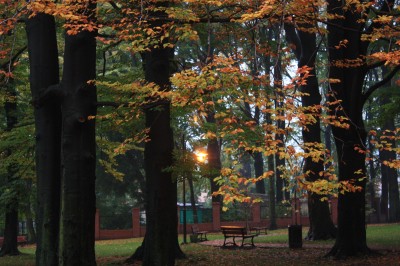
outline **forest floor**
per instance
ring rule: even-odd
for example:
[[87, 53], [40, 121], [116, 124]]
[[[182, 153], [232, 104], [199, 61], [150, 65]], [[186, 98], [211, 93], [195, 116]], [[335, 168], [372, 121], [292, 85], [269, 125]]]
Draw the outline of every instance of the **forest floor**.
[[[179, 245], [187, 258], [175, 261], [177, 266], [238, 266], [288, 266], [292, 265], [299, 266], [311, 266], [315, 265], [332, 266], [344, 265], [361, 266], [400, 266], [400, 224], [387, 224], [385, 225], [369, 225], [367, 229], [367, 243], [373, 253], [368, 256], [352, 257], [342, 260], [336, 260], [324, 257], [333, 245], [335, 240], [317, 241], [311, 241], [303, 240], [303, 247], [298, 249], [289, 249], [288, 244], [288, 229], [269, 231], [267, 235], [258, 235], [254, 240], [256, 247], [234, 248], [222, 248], [223, 242], [223, 235], [218, 232], [207, 234], [209, 241]], [[139, 266], [142, 262], [137, 262], [133, 264], [125, 264], [124, 261], [132, 255], [141, 244], [144, 238], [132, 238], [130, 239], [102, 240], [96, 241], [96, 249], [97, 265], [101, 266], [116, 265], [126, 265]], [[0, 266], [35, 266], [35, 245], [20, 246], [21, 256], [8, 256], [0, 258]], [[303, 228], [303, 237], [307, 232], [308, 228]], [[178, 241], [183, 242], [183, 238], [181, 234]]]
[[[220, 241], [213, 240], [206, 243], [198, 244], [188, 244], [182, 248], [188, 258], [177, 260], [176, 265], [179, 266], [193, 265], [198, 266], [233, 266], [237, 265], [250, 266], [287, 266], [291, 265], [298, 266], [311, 266], [315, 265], [334, 266], [344, 265], [359, 266], [365, 266], [369, 265], [378, 266], [396, 266], [400, 265], [400, 250], [388, 250], [376, 249], [370, 256], [352, 257], [341, 260], [337, 260], [330, 258], [324, 258], [324, 255], [328, 253], [330, 247], [322, 245], [305, 244], [301, 249], [290, 249], [282, 244], [256, 244], [256, 248], [221, 248]], [[98, 260], [98, 265], [125, 265], [140, 266], [141, 262], [130, 264], [124, 264], [120, 258], [111, 258], [109, 257]]]
[[[298, 249], [289, 249], [287, 243], [268, 243], [264, 242], [266, 238], [275, 236], [280, 234], [273, 233], [262, 237], [262, 242], [255, 242], [256, 247], [234, 248], [222, 248], [223, 242], [220, 235], [210, 234], [210, 240], [198, 243], [193, 243], [182, 245], [182, 249], [188, 258], [177, 260], [176, 266], [187, 266], [191, 265], [198, 266], [234, 266], [238, 265], [249, 266], [287, 266], [291, 265], [298, 266], [311, 266], [315, 265], [332, 266], [346, 265], [357, 266], [365, 266], [369, 265], [378, 266], [400, 266], [400, 245], [393, 245], [369, 244], [372, 252], [369, 256], [351, 257], [340, 260], [324, 257], [329, 251], [333, 244], [333, 241], [303, 241], [303, 247]], [[130, 264], [125, 264], [120, 258], [114, 257], [115, 258], [108, 257], [106, 258], [99, 258], [98, 265], [125, 265], [140, 266], [141, 262]]]

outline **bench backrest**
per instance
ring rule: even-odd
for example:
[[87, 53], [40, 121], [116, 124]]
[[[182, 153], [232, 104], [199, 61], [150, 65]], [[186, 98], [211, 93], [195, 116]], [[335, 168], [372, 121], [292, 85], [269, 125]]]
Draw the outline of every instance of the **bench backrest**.
[[197, 225], [192, 225], [192, 233], [195, 233], [199, 232], [199, 229]]
[[245, 227], [233, 227], [235, 228], [227, 227], [222, 227], [221, 229], [224, 235], [246, 235], [247, 233], [247, 231]]

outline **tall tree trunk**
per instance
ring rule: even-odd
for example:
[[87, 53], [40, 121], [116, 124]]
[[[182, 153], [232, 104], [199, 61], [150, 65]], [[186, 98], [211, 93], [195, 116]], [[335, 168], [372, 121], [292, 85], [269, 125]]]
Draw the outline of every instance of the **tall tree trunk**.
[[[382, 177], [384, 176], [387, 181], [387, 189], [385, 189], [389, 194], [384, 196], [388, 201], [389, 209], [386, 204], [386, 210], [388, 210], [388, 222], [396, 222], [400, 221], [400, 205], [399, 190], [397, 169], [392, 168], [382, 163], [381, 165]], [[391, 162], [396, 160], [396, 151], [383, 150], [379, 153], [381, 153], [381, 160], [384, 162]], [[389, 137], [394, 135], [395, 127], [394, 118], [390, 118], [386, 120], [384, 127], [387, 131], [385, 135]], [[385, 140], [394, 148], [396, 147], [396, 141], [390, 138]], [[382, 186], [382, 197], [384, 191]]]
[[13, 202], [11, 203], [6, 205], [5, 222], [4, 236], [4, 240], [0, 251], [0, 257], [7, 255], [15, 256], [20, 254], [17, 244], [18, 228], [18, 204], [17, 202]]
[[[254, 169], [255, 177], [257, 178], [263, 175], [264, 173], [264, 161], [263, 156], [261, 152], [254, 152], [253, 156], [254, 162]], [[262, 179], [256, 182], [256, 193], [262, 194], [266, 194], [264, 179]], [[254, 118], [255, 119], [257, 124], [259, 125], [260, 123], [260, 112], [259, 107], [255, 107], [255, 111]], [[248, 113], [252, 113], [250, 111], [250, 107], [247, 107], [248, 111]], [[275, 199], [275, 194], [274, 197]]]
[[[214, 178], [218, 177], [220, 175], [221, 167], [221, 161], [220, 157], [221, 155], [220, 146], [217, 138], [214, 138], [209, 140], [207, 146], [208, 164], [211, 186], [211, 193], [215, 192], [219, 190], [219, 186], [214, 180]], [[215, 114], [215, 112], [209, 112], [207, 115], [207, 122], [210, 123], [216, 123]], [[212, 197], [212, 202], [221, 202], [222, 200], [221, 196], [217, 195]]]
[[36, 243], [36, 232], [34, 227], [34, 223], [32, 215], [31, 206], [30, 201], [25, 208], [26, 225], [27, 229], [27, 242], [32, 244], [35, 243]]
[[[381, 188], [380, 207], [380, 211], [379, 216], [382, 218], [383, 215], [383, 221], [388, 222], [389, 214], [388, 203], [389, 205], [389, 193], [388, 178], [389, 176], [387, 171], [389, 167], [386, 166], [382, 163], [380, 164], [381, 172]], [[379, 158], [380, 162], [388, 161], [387, 151], [380, 150], [379, 153]]]
[[[5, 219], [4, 240], [0, 252], [0, 257], [6, 255], [19, 255], [20, 253], [17, 246], [18, 226], [18, 205], [19, 205], [17, 197], [13, 197], [6, 202]], [[6, 120], [6, 131], [10, 131], [14, 128], [17, 123], [17, 112], [16, 91], [14, 87], [13, 80], [9, 78], [9, 82], [6, 85], [6, 91], [8, 95], [4, 105]], [[16, 173], [15, 165], [12, 163], [7, 166], [7, 185], [13, 186], [17, 178]], [[11, 149], [7, 149], [6, 152], [8, 156], [11, 155], [12, 151]]]
[[190, 173], [188, 178], [188, 182], [190, 191], [190, 200], [192, 208], [193, 217], [193, 221], [196, 225], [198, 222], [198, 215], [196, 203], [194, 189], [193, 178], [192, 173]]
[[[374, 210], [374, 215], [377, 219], [372, 220], [371, 214], [369, 218], [368, 216], [368, 220], [371, 224], [371, 222], [378, 222], [379, 224], [380, 218], [380, 213], [378, 212], [379, 208], [376, 203], [375, 196], [376, 198], [375, 187], [375, 182], [377, 173], [376, 172], [375, 163], [373, 159], [374, 155], [376, 151], [375, 146], [372, 142], [373, 138], [371, 134], [370, 135], [369, 133], [367, 142], [368, 146], [369, 154], [368, 156], [371, 158], [368, 162], [368, 165], [370, 177], [368, 183], [367, 188], [370, 195], [369, 196], [369, 200], [371, 208], [372, 209]], [[366, 117], [367, 121], [372, 121], [371, 103], [369, 103], [368, 108], [366, 111]]]
[[[263, 156], [261, 152], [255, 152], [253, 156], [254, 158], [254, 167], [255, 177], [257, 178], [263, 175], [264, 173], [264, 163]], [[266, 194], [264, 179], [263, 179], [256, 182], [256, 193], [262, 194]]]
[[[144, 245], [144, 250], [143, 265], [174, 265], [176, 256], [177, 232], [177, 191], [176, 182], [172, 177], [171, 172], [164, 170], [172, 165], [173, 135], [170, 125], [170, 103], [160, 101], [155, 108], [147, 108], [145, 112], [146, 116], [146, 127], [150, 128], [149, 136], [150, 141], [145, 144], [146, 197], [146, 227], [147, 227]], [[145, 77], [148, 82], [153, 82], [159, 86], [160, 90], [166, 90], [169, 86], [169, 78], [171, 74], [170, 63], [173, 53], [171, 49], [159, 49], [153, 48], [151, 51], [145, 54]]]
[[[302, 134], [304, 145], [303, 149], [307, 153], [312, 153], [313, 149], [319, 149], [313, 145], [322, 144], [321, 136], [320, 119], [321, 111], [310, 111], [308, 108], [320, 105], [322, 99], [319, 90], [317, 77], [315, 67], [315, 61], [317, 53], [316, 38], [316, 34], [294, 29], [293, 25], [286, 25], [285, 28], [288, 38], [294, 45], [299, 68], [306, 66], [311, 68], [309, 71], [310, 76], [306, 78], [306, 84], [299, 87], [302, 94], [301, 99], [303, 108], [305, 108], [305, 113], [313, 116], [315, 122], [308, 122], [302, 129]], [[336, 234], [336, 229], [331, 219], [328, 201], [320, 201], [324, 196], [312, 192], [308, 192], [308, 203], [310, 227], [306, 238], [310, 240], [314, 240], [334, 238]], [[306, 177], [307, 181], [313, 182], [321, 179], [321, 174], [324, 170], [324, 160], [323, 156], [316, 158], [312, 156], [305, 157], [305, 163], [302, 171]], [[313, 26], [305, 24], [301, 27], [309, 28]]]
[[[342, 257], [360, 254], [364, 254], [369, 252], [366, 241], [365, 216], [365, 197], [366, 179], [365, 154], [359, 152], [355, 149], [364, 147], [366, 139], [366, 134], [363, 123], [362, 116], [363, 101], [362, 96], [363, 83], [366, 72], [362, 66], [352, 66], [348, 68], [339, 67], [337, 63], [343, 60], [353, 60], [361, 58], [366, 54], [366, 47], [361, 40], [361, 34], [360, 13], [353, 11], [356, 7], [352, 6], [347, 10], [342, 10], [342, 3], [334, 0], [328, 0], [328, 13], [334, 15], [342, 15], [343, 19], [335, 18], [329, 20], [328, 29], [328, 36], [329, 58], [330, 65], [329, 78], [342, 81], [338, 83], [330, 83], [330, 102], [341, 100], [340, 104], [331, 105], [330, 114], [336, 116], [345, 116], [350, 120], [348, 129], [332, 126], [332, 130], [335, 140], [338, 158], [339, 174], [339, 181], [350, 182], [361, 189], [354, 192], [339, 193], [338, 202], [338, 230], [335, 244], [328, 255], [338, 257]], [[343, 40], [348, 40], [347, 46], [339, 49], [334, 48]]]
[[[170, 124], [170, 102], [168, 101], [155, 99], [154, 103], [145, 108], [146, 126], [149, 130], [149, 141], [145, 143], [145, 153], [144, 157], [146, 177], [146, 235], [141, 247], [140, 246], [128, 261], [143, 258], [143, 265], [155, 266], [174, 265], [176, 258], [185, 256], [179, 246], [178, 239], [177, 222], [177, 184], [170, 171], [165, 170], [173, 165], [173, 133]], [[153, 82], [158, 86], [160, 91], [165, 91], [170, 89], [170, 84], [169, 79], [173, 71], [170, 63], [173, 57], [173, 50], [169, 48], [159, 48], [151, 47], [149, 51], [143, 54], [145, 78], [147, 82]], [[158, 1], [156, 7], [164, 7], [168, 6], [168, 1]], [[163, 21], [151, 22], [151, 27], [161, 27]], [[164, 17], [163, 11], [154, 11], [157, 16]], [[158, 46], [163, 47], [162, 40]]]
[[36, 225], [37, 235], [36, 265], [58, 265], [58, 239], [60, 210], [61, 150], [61, 96], [62, 92], [60, 88], [56, 86], [59, 82], [59, 72], [58, 55], [55, 22], [53, 17], [42, 13], [38, 13], [33, 17], [28, 19], [26, 25], [28, 44], [30, 71], [30, 82], [31, 92], [34, 104], [34, 110], [36, 137], [36, 151], [37, 197]]
[[[284, 153], [285, 145], [285, 134], [283, 133], [285, 130], [285, 120], [277, 120], [276, 123], [277, 130], [279, 131], [275, 136], [278, 143], [278, 151], [275, 155], [275, 165], [276, 169], [275, 173], [276, 179], [276, 191], [282, 191], [286, 185], [287, 181], [285, 180], [284, 175], [282, 168], [284, 168], [286, 164], [286, 161], [284, 157], [279, 154]], [[276, 99], [275, 102], [275, 106], [277, 114], [281, 117], [285, 117], [284, 108], [284, 102], [282, 89], [282, 85], [281, 58], [278, 58], [274, 68], [274, 82]], [[290, 195], [284, 191], [283, 193], [277, 193], [276, 203], [279, 203], [283, 200], [290, 200]], [[281, 199], [280, 195], [285, 196]]]
[[[91, 81], [96, 78], [96, 32], [90, 32], [82, 29], [77, 35], [65, 35], [65, 48], [62, 86], [66, 93], [62, 103], [62, 119], [63, 123], [62, 138], [62, 174], [59, 258], [59, 265], [96, 265], [94, 247], [94, 221], [96, 208], [95, 193], [96, 148], [95, 141], [95, 121], [92, 117], [96, 115], [96, 103], [97, 99], [96, 88]], [[94, 20], [95, 2], [88, 2], [87, 6], [83, 7], [90, 20]]]
[[[276, 220], [276, 203], [277, 203], [276, 199], [277, 191], [275, 191], [275, 183], [276, 179], [275, 176], [277, 175], [271, 175], [269, 178], [269, 189], [268, 193], [269, 205], [269, 228], [270, 230], [274, 230], [278, 228]], [[268, 171], [275, 171], [275, 156], [270, 154], [267, 158], [267, 165]], [[271, 124], [272, 124], [271, 114], [266, 113], [265, 117], [266, 123]], [[282, 194], [283, 196], [283, 190], [282, 192], [281, 190]]]

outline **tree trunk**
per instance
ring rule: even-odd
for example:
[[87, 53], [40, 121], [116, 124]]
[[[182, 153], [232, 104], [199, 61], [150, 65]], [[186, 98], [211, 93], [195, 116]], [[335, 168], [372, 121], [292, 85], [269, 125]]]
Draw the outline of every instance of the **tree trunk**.
[[[382, 197], [385, 196], [385, 201], [389, 203], [385, 205], [388, 216], [387, 217], [389, 222], [396, 222], [400, 221], [400, 207], [399, 188], [397, 179], [398, 179], [397, 169], [392, 168], [382, 163], [381, 165], [382, 179], [387, 182], [387, 186], [384, 190], [382, 181]], [[396, 160], [396, 151], [383, 150], [379, 152], [381, 153], [380, 159], [384, 162], [391, 162]], [[384, 129], [389, 130], [385, 135], [389, 137], [394, 136], [392, 132], [396, 131], [395, 130], [395, 124], [393, 118], [389, 118], [384, 125]], [[385, 139], [394, 149], [396, 146], [396, 142], [392, 139]], [[385, 191], [386, 195], [383, 194]]]
[[[214, 138], [209, 140], [207, 146], [208, 163], [209, 177], [211, 185], [211, 193], [213, 193], [219, 190], [219, 186], [214, 180], [214, 178], [218, 177], [220, 174], [221, 169], [220, 150], [220, 146], [217, 138]], [[210, 123], [216, 123], [215, 117], [215, 113], [210, 111], [207, 115], [207, 122]], [[216, 195], [218, 196], [212, 196], [212, 202], [222, 202], [222, 199], [220, 195]]]
[[190, 191], [190, 200], [192, 208], [193, 216], [193, 221], [196, 225], [198, 222], [198, 215], [196, 203], [194, 191], [193, 177], [191, 173], [190, 174], [188, 178], [188, 182]]
[[[380, 213], [378, 212], [379, 208], [376, 203], [375, 196], [376, 198], [375, 186], [375, 182], [377, 174], [376, 172], [375, 163], [373, 158], [376, 151], [375, 146], [372, 142], [373, 140], [373, 136], [369, 133], [367, 142], [368, 146], [369, 154], [367, 155], [371, 158], [368, 162], [368, 166], [370, 177], [368, 182], [367, 189], [370, 195], [369, 196], [369, 200], [370, 206], [373, 211], [370, 215], [369, 214], [368, 221], [369, 223], [376, 222], [380, 223]], [[373, 121], [372, 113], [371, 108], [371, 102], [370, 102], [366, 111], [366, 118], [368, 122]], [[373, 215], [377, 219], [371, 219]]]
[[[27, 234], [28, 235], [27, 239], [28, 243], [32, 243], [30, 244], [36, 243], [36, 234], [35, 229], [33, 223], [32, 213], [31, 206], [31, 201], [32, 200], [28, 199], [25, 206], [24, 207], [24, 212], [26, 220], [26, 224]], [[26, 183], [26, 188], [29, 192], [32, 188], [32, 180], [27, 180]]]
[[[263, 175], [264, 173], [264, 165], [263, 156], [261, 152], [255, 152], [254, 155], [254, 167], [255, 177], [257, 178]], [[256, 182], [256, 193], [262, 194], [266, 194], [264, 181], [263, 179], [261, 180]]]
[[[24, 209], [25, 209], [24, 213], [26, 218], [27, 236], [27, 242], [32, 244], [35, 243], [36, 243], [36, 234], [33, 222], [31, 207], [31, 203], [30, 200], [28, 200], [26, 205]], [[30, 183], [27, 187], [27, 189], [31, 190], [31, 185]]]
[[0, 252], [0, 257], [2, 256], [9, 255], [13, 256], [21, 254], [20, 253], [17, 246], [18, 226], [18, 206], [17, 202], [12, 202], [14, 203], [8, 204], [6, 205], [7, 210], [5, 214], [5, 222], [4, 239]]
[[[176, 256], [175, 252], [177, 240], [177, 191], [176, 182], [172, 177], [171, 172], [164, 170], [172, 165], [173, 135], [170, 125], [170, 102], [158, 102], [156, 108], [147, 108], [145, 112], [146, 116], [146, 127], [150, 128], [149, 135], [150, 141], [145, 144], [146, 197], [146, 241], [144, 241], [143, 265], [174, 265]], [[170, 60], [173, 54], [172, 49], [159, 49], [153, 48], [151, 51], [145, 54], [145, 77], [148, 82], [153, 82], [159, 86], [160, 90], [166, 90], [169, 86], [169, 78], [171, 74], [170, 65]]]
[[[355, 149], [365, 147], [366, 135], [362, 118], [363, 101], [362, 96], [363, 81], [366, 73], [362, 66], [352, 66], [348, 68], [339, 67], [335, 63], [341, 60], [354, 60], [366, 54], [365, 44], [360, 41], [361, 33], [360, 14], [351, 10], [357, 7], [351, 6], [350, 10], [343, 11], [341, 1], [328, 0], [328, 13], [344, 16], [344, 19], [330, 19], [328, 26], [328, 40], [330, 69], [328, 78], [342, 81], [338, 83], [330, 83], [330, 102], [341, 100], [340, 104], [331, 105], [330, 114], [336, 116], [345, 116], [350, 120], [348, 129], [332, 126], [337, 151], [339, 168], [339, 182], [350, 182], [361, 189], [354, 192], [339, 193], [338, 202], [338, 230], [335, 245], [328, 254], [329, 256], [342, 257], [368, 253], [369, 251], [366, 241], [365, 206], [366, 173], [365, 162], [365, 154], [359, 152]], [[339, 49], [334, 48], [344, 39], [348, 40], [347, 46]]]
[[[287, 182], [284, 178], [284, 176], [282, 168], [284, 168], [286, 164], [285, 158], [280, 156], [280, 152], [285, 152], [285, 134], [283, 133], [285, 130], [285, 121], [279, 118], [276, 122], [276, 127], [279, 132], [274, 135], [278, 143], [278, 151], [275, 155], [275, 165], [276, 169], [275, 173], [276, 177], [276, 191], [282, 191]], [[282, 72], [281, 68], [282, 66], [282, 62], [279, 56], [275, 65], [273, 74], [274, 78], [274, 87], [276, 99], [275, 100], [275, 108], [280, 118], [285, 116], [284, 106], [284, 102], [282, 88]], [[289, 200], [290, 196], [288, 192], [277, 193], [276, 203], [279, 203], [283, 200]], [[279, 33], [276, 33], [278, 41], [279, 43]], [[285, 198], [281, 198], [282, 195]]]
[[26, 26], [27, 34], [30, 69], [30, 86], [35, 109], [34, 110], [36, 137], [36, 151], [37, 197], [36, 225], [37, 233], [36, 265], [58, 265], [58, 241], [60, 206], [60, 186], [61, 172], [60, 168], [61, 152], [61, 105], [60, 101], [62, 92], [60, 88], [56, 86], [59, 82], [59, 72], [58, 57], [55, 22], [53, 17], [39, 12], [37, 15], [27, 20]]
[[[170, 124], [170, 102], [168, 101], [155, 99], [154, 103], [145, 108], [146, 126], [149, 130], [149, 141], [145, 143], [145, 148], [144, 157], [146, 177], [146, 232], [145, 239], [142, 244], [129, 260], [143, 258], [143, 265], [155, 266], [174, 265], [176, 258], [184, 256], [179, 246], [178, 240], [177, 223], [177, 184], [170, 171], [165, 170], [173, 165], [173, 133]], [[149, 52], [143, 54], [145, 78], [147, 82], [152, 82], [156, 84], [161, 91], [169, 90], [170, 85], [169, 78], [173, 72], [170, 63], [173, 57], [173, 50], [169, 48], [156, 48], [152, 47]], [[168, 5], [168, 1], [159, 1], [156, 6], [163, 7]], [[162, 26], [162, 21], [152, 23], [152, 27]], [[162, 11], [155, 12], [161, 17], [165, 15]], [[163, 47], [161, 42], [159, 47]]]
[[[18, 200], [17, 196], [7, 200], [5, 208], [5, 219], [4, 240], [0, 252], [0, 256], [11, 255], [19, 255], [20, 253], [17, 246], [18, 226]], [[6, 86], [6, 93], [9, 95], [4, 104], [5, 113], [6, 119], [6, 131], [10, 131], [14, 128], [17, 123], [17, 107], [16, 96], [17, 96], [12, 79], [11, 78]], [[7, 175], [6, 180], [8, 186], [12, 187], [14, 182], [18, 178], [15, 176], [17, 172], [13, 163], [7, 166]], [[7, 157], [13, 152], [10, 148], [5, 151]]]
[[[276, 174], [270, 176], [268, 181], [269, 181], [268, 199], [269, 201], [269, 230], [273, 230], [277, 229], [276, 216], [276, 204], [277, 202], [276, 197], [278, 193], [275, 189], [276, 188], [275, 184], [276, 178], [275, 179]], [[267, 165], [268, 171], [276, 171], [275, 166], [275, 156], [270, 154], [267, 158]], [[266, 123], [271, 124], [272, 124], [271, 114], [266, 113], [265, 116]], [[282, 194], [283, 196], [283, 190], [282, 192], [281, 190]]]
[[[319, 90], [317, 77], [315, 67], [315, 61], [318, 49], [316, 45], [316, 34], [299, 30], [295, 31], [292, 25], [285, 26], [286, 33], [290, 40], [294, 45], [295, 53], [298, 60], [298, 67], [307, 66], [311, 68], [309, 71], [310, 76], [306, 79], [306, 84], [299, 87], [302, 94], [301, 99], [305, 114], [312, 115], [315, 121], [307, 124], [303, 127], [302, 132], [303, 142], [305, 146], [303, 148], [306, 153], [311, 153], [313, 149], [319, 149], [313, 145], [322, 143], [321, 136], [320, 119], [321, 111], [309, 111], [307, 108], [321, 105], [322, 99]], [[330, 216], [329, 205], [327, 200], [321, 201], [324, 196], [312, 192], [308, 192], [308, 202], [310, 227], [306, 239], [314, 240], [334, 238], [336, 234], [336, 229]], [[321, 179], [320, 173], [324, 172], [324, 159], [322, 155], [316, 162], [314, 155], [305, 158], [305, 163], [302, 171], [306, 177], [307, 181], [313, 182]], [[300, 25], [309, 28], [313, 26], [308, 24]]]
[[[65, 36], [65, 46], [64, 65], [62, 85], [66, 93], [62, 103], [62, 118], [63, 122], [62, 141], [62, 174], [60, 234], [59, 253], [59, 265], [96, 265], [94, 246], [94, 226], [96, 205], [95, 198], [95, 180], [96, 158], [95, 131], [95, 120], [89, 117], [96, 115], [96, 87], [90, 82], [96, 78], [96, 33], [83, 30], [77, 34]], [[89, 2], [86, 10], [90, 20], [94, 18], [95, 3]]]

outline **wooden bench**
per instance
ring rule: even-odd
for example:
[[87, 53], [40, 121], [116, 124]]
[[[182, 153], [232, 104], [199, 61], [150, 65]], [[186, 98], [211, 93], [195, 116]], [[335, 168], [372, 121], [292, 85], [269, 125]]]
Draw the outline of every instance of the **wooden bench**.
[[[23, 235], [19, 235], [21, 236], [17, 236], [17, 244], [23, 245], [27, 243], [27, 237]], [[2, 246], [4, 241], [4, 237], [0, 237], [0, 249], [1, 247]]]
[[252, 226], [254, 227], [250, 227], [250, 232], [256, 231], [254, 232], [258, 235], [260, 235], [262, 233], [264, 233], [266, 236], [268, 233], [268, 227], [264, 226]]
[[207, 240], [207, 235], [208, 231], [200, 231], [197, 225], [192, 225], [192, 235], [195, 235], [197, 238], [197, 240], [202, 241], [207, 241], [208, 239]]
[[[237, 246], [236, 242], [235, 241], [236, 238], [240, 238], [242, 239], [240, 247], [242, 247], [247, 244], [247, 245], [251, 245], [252, 247], [256, 246], [254, 244], [254, 237], [258, 235], [256, 234], [247, 233], [247, 231], [246, 227], [236, 226], [221, 226], [221, 230], [224, 236], [224, 240], [223, 247], [225, 247], [229, 245]], [[245, 239], [250, 239], [252, 243], [245, 243]], [[227, 239], [228, 239], [232, 237], [232, 241], [228, 242]]]

